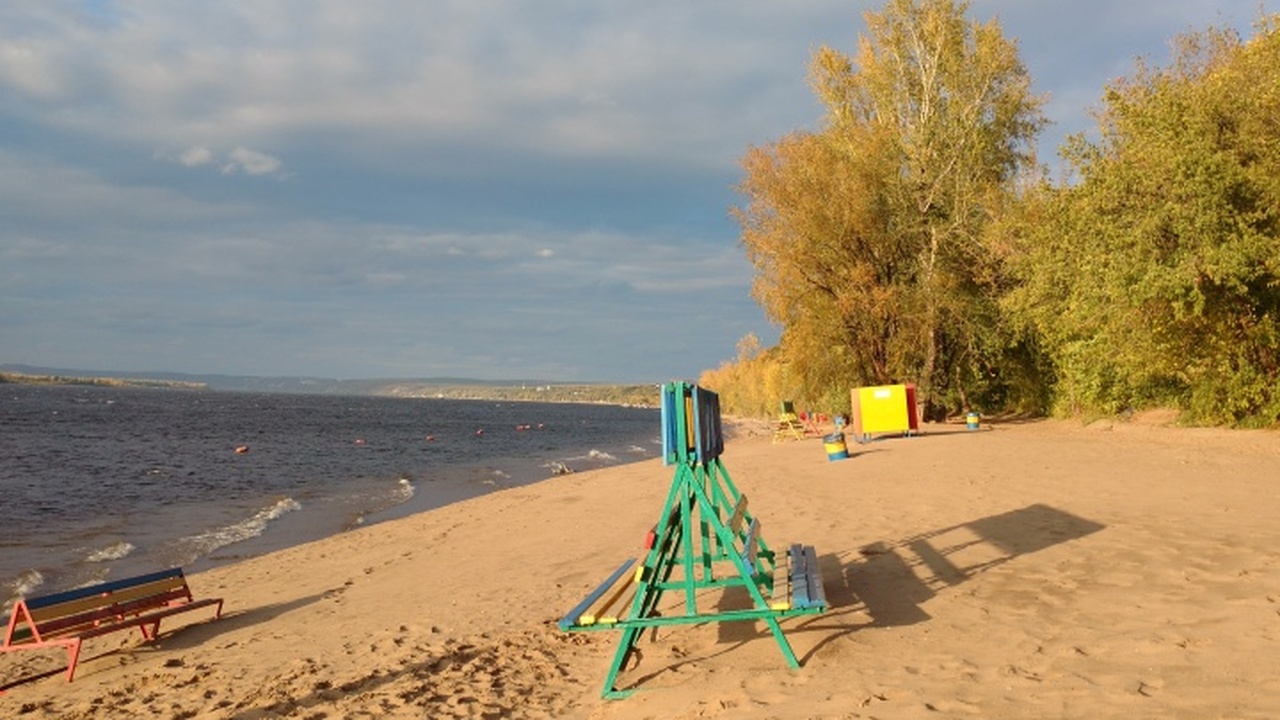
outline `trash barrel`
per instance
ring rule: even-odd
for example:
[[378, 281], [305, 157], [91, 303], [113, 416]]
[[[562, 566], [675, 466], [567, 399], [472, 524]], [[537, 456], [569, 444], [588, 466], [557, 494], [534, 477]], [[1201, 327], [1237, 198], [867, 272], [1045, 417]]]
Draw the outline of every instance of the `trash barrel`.
[[966, 414], [966, 426], [969, 431], [974, 431], [979, 429], [979, 413], [971, 411]]
[[824, 445], [829, 461], [832, 461], [849, 458], [848, 453], [843, 432], [838, 432], [824, 436]]

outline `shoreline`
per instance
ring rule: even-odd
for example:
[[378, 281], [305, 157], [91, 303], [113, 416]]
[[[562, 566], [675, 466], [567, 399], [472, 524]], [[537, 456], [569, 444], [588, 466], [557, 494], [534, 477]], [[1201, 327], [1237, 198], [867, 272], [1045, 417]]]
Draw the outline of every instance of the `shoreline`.
[[197, 571], [425, 510], [506, 487], [542, 482], [562, 467], [579, 471], [656, 456], [657, 412], [563, 404], [530, 404], [274, 395], [213, 391], [197, 394], [138, 389], [21, 386], [5, 396], [12, 459], [0, 480], [11, 500], [0, 520], [10, 534], [0, 561], [0, 600], [6, 605], [15, 594], [41, 595], [176, 565]]
[[[92, 641], [72, 685], [55, 676], [8, 687], [0, 712], [38, 718], [149, 715], [249, 718], [387, 717], [728, 718], [899, 716], [968, 717], [1264, 717], [1280, 715], [1280, 611], [1280, 530], [1274, 527], [1280, 499], [1273, 477], [1280, 460], [1280, 435], [1267, 431], [1232, 431], [1041, 421], [964, 430], [963, 426], [926, 426], [924, 435], [851, 445], [849, 460], [828, 461], [820, 438], [774, 444], [768, 436], [735, 434], [726, 444], [725, 464], [776, 548], [793, 541], [816, 545], [831, 610], [782, 625], [803, 667], [789, 671], [763, 625], [747, 623], [671, 627], [643, 640], [641, 665], [620, 678], [640, 691], [624, 701], [598, 699], [617, 633], [560, 634], [554, 622], [642, 544], [672, 478], [658, 458], [547, 479], [191, 575], [196, 595], [226, 598], [223, 620], [167, 620], [159, 641], [146, 646], [121, 633]], [[57, 669], [60, 652], [0, 654], [0, 688], [27, 671]]]

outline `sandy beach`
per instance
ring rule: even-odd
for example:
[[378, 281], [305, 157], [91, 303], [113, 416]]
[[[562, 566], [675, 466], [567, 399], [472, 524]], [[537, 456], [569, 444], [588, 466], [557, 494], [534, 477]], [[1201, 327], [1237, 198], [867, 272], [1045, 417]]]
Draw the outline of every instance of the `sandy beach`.
[[850, 459], [829, 462], [820, 438], [774, 444], [765, 430], [741, 432], [729, 442], [723, 460], [775, 548], [797, 541], [816, 546], [831, 607], [825, 614], [789, 620], [782, 625], [803, 667], [790, 671], [761, 622], [665, 628], [642, 640], [643, 660], [620, 679], [638, 692], [623, 701], [598, 697], [618, 633], [561, 633], [554, 623], [625, 558], [635, 556], [660, 510], [673, 473], [658, 460], [561, 476], [190, 576], [196, 595], [225, 597], [224, 618], [209, 623], [199, 610], [166, 621], [160, 639], [144, 645], [135, 632], [89, 640], [74, 683], [65, 682], [61, 650], [0, 654], [0, 717], [27, 718], [661, 718], [1280, 718], [1280, 436], [1276, 432], [1172, 428], [1156, 413], [1128, 421], [987, 423], [976, 433], [958, 425], [929, 425], [921, 436], [850, 445]]

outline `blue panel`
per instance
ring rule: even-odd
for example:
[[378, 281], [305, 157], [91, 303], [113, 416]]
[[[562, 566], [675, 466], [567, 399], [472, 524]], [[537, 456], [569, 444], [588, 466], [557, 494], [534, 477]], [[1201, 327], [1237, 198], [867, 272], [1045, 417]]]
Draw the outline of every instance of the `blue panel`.
[[670, 466], [676, 462], [676, 438], [678, 431], [676, 424], [676, 383], [663, 384], [661, 395], [661, 416], [662, 430], [661, 434], [664, 465]]
[[121, 589], [144, 584], [172, 577], [182, 577], [182, 572], [180, 568], [173, 568], [145, 575], [108, 582], [58, 593], [30, 599], [26, 601], [27, 608], [32, 610], [78, 599], [99, 595]]

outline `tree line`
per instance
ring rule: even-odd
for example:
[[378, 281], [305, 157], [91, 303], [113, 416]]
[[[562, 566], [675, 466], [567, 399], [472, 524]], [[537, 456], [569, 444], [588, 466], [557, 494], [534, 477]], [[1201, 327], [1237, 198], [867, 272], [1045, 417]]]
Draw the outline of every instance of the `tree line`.
[[1016, 49], [997, 22], [971, 21], [967, 3], [953, 0], [893, 0], [865, 15], [866, 27], [853, 56], [822, 46], [810, 59], [809, 83], [826, 111], [817, 130], [796, 131], [744, 154], [741, 206], [734, 209], [746, 253], [755, 268], [753, 296], [782, 331], [778, 346], [765, 348], [751, 335], [740, 342], [737, 358], [703, 374], [699, 382], [720, 392], [726, 411], [749, 415], [774, 414], [781, 398], [830, 413], [847, 409], [851, 387], [912, 382], [933, 419], [965, 411], [1110, 415], [1147, 407], [1174, 407], [1191, 422], [1255, 426], [1280, 424], [1280, 16], [1261, 16], [1250, 39], [1216, 27], [1178, 37], [1167, 68], [1138, 61], [1132, 75], [1107, 85], [1095, 114], [1098, 140], [1073, 135], [1060, 150], [1066, 169], [1056, 180], [1034, 155], [1035, 140], [1048, 122]]

